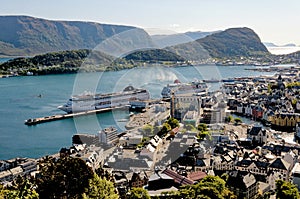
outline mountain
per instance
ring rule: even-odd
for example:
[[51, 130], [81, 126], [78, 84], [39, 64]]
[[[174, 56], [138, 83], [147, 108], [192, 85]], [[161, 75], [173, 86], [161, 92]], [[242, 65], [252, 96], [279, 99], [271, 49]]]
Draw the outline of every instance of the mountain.
[[254, 31], [249, 28], [243, 27], [245, 28], [231, 28], [224, 31], [209, 35], [202, 39], [196, 40], [204, 49], [208, 51], [209, 55], [214, 58], [235, 57], [239, 56], [243, 56], [247, 57], [267, 54], [269, 53], [267, 49], [263, 44], [258, 36]]
[[[207, 35], [206, 37], [190, 42], [185, 43], [172, 46], [165, 47], [164, 50], [171, 52], [176, 54], [185, 60], [199, 61], [204, 60], [210, 58], [219, 58], [242, 57], [259, 56], [266, 55], [270, 54], [267, 49], [260, 40], [257, 34], [252, 30], [248, 28], [233, 28]], [[154, 56], [153, 58], [146, 57], [149, 59], [154, 60]], [[153, 52], [152, 55], [155, 55], [156, 53]]]
[[[152, 41], [149, 35], [142, 29], [130, 26], [102, 24], [93, 22], [71, 21], [56, 21], [48, 20], [26, 16], [0, 16], [0, 25], [1, 29], [0, 34], [0, 56], [19, 56], [32, 55], [55, 51], [78, 49], [92, 49], [100, 45], [100, 50], [103, 47], [101, 46], [107, 39], [111, 39], [114, 36], [126, 33], [123, 39], [119, 39], [120, 35], [117, 40], [124, 42], [119, 45], [124, 45], [131, 50], [134, 49], [148, 47], [153, 45]], [[109, 42], [116, 44], [114, 45], [118, 47], [118, 42], [115, 40]]]
[[271, 42], [263, 42], [263, 43], [267, 48], [270, 47], [277, 47], [279, 46]]
[[287, 44], [281, 46], [283, 47], [296, 47], [296, 45], [291, 43]]
[[211, 32], [205, 32], [197, 31], [195, 32], [188, 32], [175, 34], [165, 35], [151, 35], [151, 37], [153, 41], [157, 46], [157, 47], [162, 48], [170, 46], [178, 45], [179, 44], [191, 42], [201, 38], [202, 38], [219, 31]]

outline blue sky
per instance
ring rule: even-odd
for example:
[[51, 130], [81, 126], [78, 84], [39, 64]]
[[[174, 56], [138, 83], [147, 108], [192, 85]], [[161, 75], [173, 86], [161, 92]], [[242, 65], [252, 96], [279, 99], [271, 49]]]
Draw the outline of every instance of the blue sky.
[[136, 26], [150, 30], [153, 33], [162, 32], [166, 33], [192, 31], [205, 31], [222, 30], [233, 27], [248, 27], [253, 29], [260, 37], [263, 42], [272, 42], [279, 45], [290, 43], [294, 43], [300, 46], [300, 13], [299, 15], [300, 4], [300, 0], [243, 0], [158, 0], [90, 0], [86, 1], [80, 0], [54, 0], [50, 1], [40, 0], [0, 0], [1, 4], [0, 11], [0, 15], [27, 15], [49, 19], [60, 20], [69, 20], [92, 21], [103, 23], [130, 25]]

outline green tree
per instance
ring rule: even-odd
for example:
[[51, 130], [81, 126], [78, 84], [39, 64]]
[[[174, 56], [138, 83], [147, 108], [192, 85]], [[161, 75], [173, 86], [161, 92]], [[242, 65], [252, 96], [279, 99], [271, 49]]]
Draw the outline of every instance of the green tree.
[[6, 188], [4, 188], [0, 183], [0, 199], [24, 199], [22, 198], [29, 199], [37, 199], [39, 198], [39, 194], [37, 193], [35, 189], [35, 185], [28, 179], [24, 179], [23, 177], [19, 177], [14, 181], [13, 181], [12, 185]]
[[170, 125], [166, 122], [165, 122], [162, 127], [160, 131], [159, 136], [162, 136], [160, 137], [164, 136], [172, 129]]
[[151, 198], [149, 194], [148, 195], [148, 191], [142, 188], [132, 188], [130, 191], [130, 192], [127, 198], [130, 199], [149, 199]]
[[207, 131], [208, 131], [208, 128], [206, 124], [204, 123], [200, 123], [197, 127], [197, 128], [200, 132]]
[[210, 137], [210, 131], [209, 133], [208, 128], [206, 124], [204, 123], [200, 123], [197, 127], [198, 131], [199, 131], [197, 135], [198, 139], [203, 140], [208, 136]]
[[177, 119], [173, 118], [169, 118], [167, 122], [171, 127], [173, 129], [177, 127], [179, 127], [179, 121]]
[[236, 124], [238, 124], [242, 123], [242, 119], [240, 118], [235, 118], [234, 120]]
[[235, 199], [236, 197], [233, 192], [232, 192], [224, 185], [226, 184], [224, 180], [218, 176], [207, 176], [201, 180], [198, 184], [194, 185], [186, 186], [184, 187], [178, 191], [178, 195], [182, 198], [192, 199], [193, 198], [217, 199], [225, 199], [223, 198], [230, 199]]
[[229, 115], [229, 116], [225, 118], [225, 122], [229, 123], [234, 121], [234, 119], [232, 115]]
[[293, 184], [289, 182], [281, 180], [277, 180], [276, 183], [276, 198], [279, 199], [287, 199], [285, 198], [294, 199], [299, 199], [299, 193], [297, 188], [296, 185]]
[[40, 173], [36, 181], [38, 188], [37, 190], [41, 198], [77, 198], [81, 196], [89, 185], [89, 179], [93, 178], [93, 171], [86, 164], [82, 159], [76, 158], [72, 158], [67, 156], [60, 159], [45, 157], [39, 164], [40, 169]]
[[203, 132], [198, 132], [197, 136], [199, 140], [204, 140], [207, 136], [210, 137], [210, 132], [208, 131], [201, 131]]
[[153, 134], [154, 128], [152, 125], [148, 124], [145, 125], [145, 127], [144, 125], [142, 129], [145, 134], [148, 135], [148, 136]]
[[101, 166], [99, 168], [95, 170], [95, 172], [100, 178], [104, 178], [112, 182], [114, 182], [114, 180], [113, 176], [110, 172], [106, 170]]
[[118, 199], [119, 197], [117, 193], [116, 192], [113, 182], [109, 181], [104, 178], [101, 178], [96, 174], [95, 173], [92, 179], [89, 179], [89, 186], [85, 189], [85, 193], [83, 193], [83, 199]]

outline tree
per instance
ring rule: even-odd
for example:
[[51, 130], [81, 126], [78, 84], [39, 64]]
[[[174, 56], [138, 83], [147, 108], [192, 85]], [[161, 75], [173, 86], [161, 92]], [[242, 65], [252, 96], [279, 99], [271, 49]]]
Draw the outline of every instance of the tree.
[[100, 166], [99, 168], [95, 170], [95, 173], [101, 178], [105, 178], [105, 179], [110, 181], [113, 182], [114, 182], [114, 179], [112, 174], [108, 171], [102, 168], [104, 167]]
[[210, 132], [206, 131], [201, 131], [203, 132], [198, 132], [197, 136], [198, 138], [199, 139], [203, 141], [208, 135], [210, 138]]
[[276, 198], [281, 199], [289, 198], [290, 199], [299, 199], [299, 193], [297, 188], [296, 185], [293, 184], [289, 182], [281, 180], [277, 180], [276, 183]]
[[172, 129], [170, 125], [166, 122], [165, 122], [162, 127], [160, 131], [159, 136], [162, 136], [160, 137], [164, 136]]
[[210, 131], [209, 133], [208, 128], [206, 124], [202, 123], [200, 123], [197, 127], [198, 131], [199, 131], [197, 135], [197, 137], [201, 140], [205, 140], [203, 139], [207, 136], [210, 136]]
[[144, 125], [142, 129], [144, 133], [148, 136], [153, 134], [154, 128], [152, 125], [148, 124], [145, 125], [145, 127]]
[[229, 115], [229, 116], [225, 118], [225, 122], [229, 123], [234, 121], [234, 119], [232, 115]]
[[200, 132], [207, 131], [208, 131], [208, 128], [206, 124], [204, 123], [200, 123], [197, 127], [197, 128]]
[[19, 177], [13, 182], [12, 186], [7, 187], [9, 188], [4, 188], [0, 183], [0, 199], [24, 199], [22, 198], [29, 199], [37, 199], [39, 198], [39, 194], [36, 192], [34, 184], [32, 183], [27, 179], [21, 178], [23, 177]]
[[148, 190], [146, 190], [142, 188], [132, 188], [130, 191], [129, 196], [126, 198], [131, 199], [149, 199], [151, 198], [147, 191]]
[[173, 129], [177, 127], [179, 127], [179, 121], [177, 119], [173, 118], [169, 118], [167, 122], [171, 127], [171, 129]]
[[235, 123], [235, 124], [239, 124], [243, 122], [242, 121], [241, 118], [236, 118], [234, 119]]
[[118, 199], [119, 197], [115, 190], [115, 188], [113, 182], [109, 181], [104, 178], [101, 178], [96, 174], [95, 173], [92, 179], [89, 179], [89, 184], [88, 188], [85, 189], [85, 193], [83, 193], [83, 199]]
[[232, 192], [224, 185], [226, 184], [224, 180], [218, 176], [207, 176], [201, 180], [198, 184], [186, 186], [179, 190], [178, 192], [179, 198], [186, 198], [190, 199], [193, 198], [218, 199], [225, 199], [223, 198], [230, 199], [235, 199], [236, 197], [233, 192]]
[[66, 156], [67, 157], [59, 158], [60, 159], [45, 157], [39, 164], [40, 169], [40, 173], [37, 178], [36, 183], [38, 187], [37, 190], [41, 198], [77, 198], [81, 196], [89, 185], [89, 179], [93, 178], [93, 171], [86, 164], [83, 160], [78, 158], [74, 158]]

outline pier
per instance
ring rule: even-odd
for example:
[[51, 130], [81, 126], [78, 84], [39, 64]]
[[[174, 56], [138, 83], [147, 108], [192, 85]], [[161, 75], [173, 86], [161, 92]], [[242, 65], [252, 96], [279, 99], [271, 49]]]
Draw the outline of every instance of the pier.
[[104, 112], [111, 111], [117, 109], [123, 109], [127, 107], [125, 106], [121, 106], [123, 107], [114, 107], [102, 109], [94, 110], [89, 111], [81, 112], [66, 114], [61, 114], [49, 116], [38, 118], [32, 118], [25, 120], [25, 125], [27, 125], [29, 126], [38, 124], [43, 123], [59, 120], [75, 117], [83, 116], [88, 115], [96, 114]]

